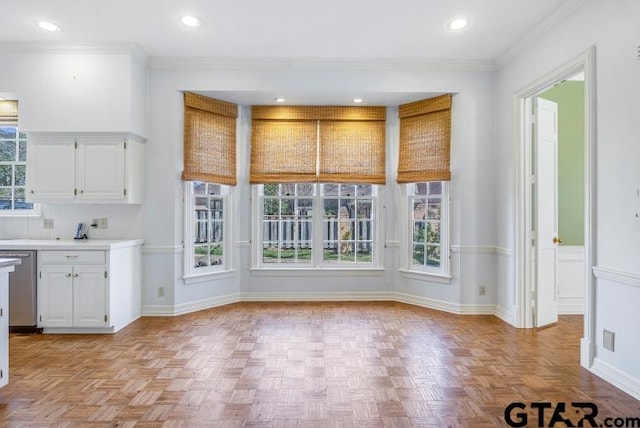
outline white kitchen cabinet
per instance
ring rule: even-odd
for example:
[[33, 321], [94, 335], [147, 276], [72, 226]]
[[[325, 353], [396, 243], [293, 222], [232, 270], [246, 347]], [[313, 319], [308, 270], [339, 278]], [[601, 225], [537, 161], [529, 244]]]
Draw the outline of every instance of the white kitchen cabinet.
[[104, 265], [100, 266], [92, 265], [83, 266], [79, 265], [43, 265], [41, 271], [38, 290], [40, 312], [39, 310], [38, 322], [40, 327], [107, 327], [108, 316], [106, 302], [106, 269]]
[[27, 199], [32, 202], [61, 203], [142, 203], [143, 191], [144, 144], [142, 139], [132, 134], [87, 134], [41, 133], [28, 134], [27, 171], [26, 175]]
[[50, 250], [38, 251], [38, 284], [38, 327], [43, 328], [45, 333], [106, 333], [115, 332], [139, 317], [141, 312], [140, 291], [140, 245], [104, 250]]

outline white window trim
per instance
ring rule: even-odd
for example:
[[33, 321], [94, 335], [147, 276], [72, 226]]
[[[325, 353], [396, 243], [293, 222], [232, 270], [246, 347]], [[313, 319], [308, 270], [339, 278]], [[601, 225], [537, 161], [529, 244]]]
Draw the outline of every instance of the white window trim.
[[183, 262], [184, 262], [182, 279], [186, 285], [203, 282], [214, 279], [220, 279], [229, 278], [235, 275], [236, 271], [232, 267], [231, 246], [230, 244], [232, 237], [231, 227], [228, 223], [231, 213], [233, 187], [226, 185], [226, 194], [223, 195], [224, 200], [223, 207], [223, 259], [224, 263], [220, 265], [194, 269], [194, 245], [192, 237], [194, 236], [194, 224], [193, 220], [194, 200], [192, 180], [184, 183], [184, 213]]
[[451, 200], [450, 191], [450, 183], [444, 180], [442, 189], [441, 234], [441, 266], [437, 269], [425, 267], [417, 267], [411, 263], [413, 248], [413, 226], [410, 217], [410, 203], [411, 197], [410, 190], [411, 184], [404, 185], [405, 202], [403, 206], [402, 218], [403, 216], [404, 242], [402, 256], [402, 267], [398, 270], [401, 276], [405, 278], [447, 284], [451, 282], [451, 257], [450, 234], [451, 227], [450, 214], [450, 204]]
[[320, 190], [320, 184], [316, 183], [313, 205], [313, 245], [314, 249], [311, 263], [293, 263], [289, 264], [275, 263], [262, 263], [262, 247], [263, 225], [262, 218], [263, 196], [260, 190], [261, 185], [252, 185], [252, 207], [251, 212], [252, 229], [251, 274], [258, 276], [269, 276], [273, 274], [278, 275], [287, 272], [307, 273], [311, 275], [319, 273], [323, 275], [331, 276], [337, 273], [350, 271], [356, 275], [365, 275], [378, 274], [385, 271], [383, 263], [384, 245], [381, 232], [384, 221], [383, 212], [384, 186], [376, 185], [376, 195], [373, 199], [374, 219], [374, 255], [372, 263], [325, 263], [322, 259], [322, 251], [314, 250], [317, 245], [322, 246], [322, 227], [317, 227], [316, 223], [323, 215], [323, 197]]

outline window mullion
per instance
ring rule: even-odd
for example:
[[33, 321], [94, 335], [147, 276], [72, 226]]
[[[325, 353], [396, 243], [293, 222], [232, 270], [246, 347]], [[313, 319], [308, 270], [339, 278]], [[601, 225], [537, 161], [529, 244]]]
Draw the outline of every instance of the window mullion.
[[324, 205], [322, 193], [322, 185], [317, 182], [314, 186], [314, 201], [312, 225], [313, 230], [312, 253], [313, 267], [318, 268], [322, 266], [323, 246], [324, 213]]

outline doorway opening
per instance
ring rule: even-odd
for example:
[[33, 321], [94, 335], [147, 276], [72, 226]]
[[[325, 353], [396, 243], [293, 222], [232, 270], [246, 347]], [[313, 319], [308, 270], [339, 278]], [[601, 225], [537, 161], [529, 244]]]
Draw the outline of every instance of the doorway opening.
[[[571, 61], [543, 76], [517, 93], [516, 100], [518, 151], [518, 182], [515, 260], [517, 310], [517, 327], [534, 328], [552, 324], [557, 321], [558, 311], [567, 312], [567, 307], [559, 306], [558, 249], [565, 239], [582, 253], [583, 264], [577, 274], [582, 281], [583, 293], [578, 304], [583, 305], [584, 329], [581, 345], [581, 365], [590, 368], [593, 357], [594, 333], [594, 295], [592, 270], [594, 250], [594, 230], [593, 226], [595, 199], [594, 170], [595, 124], [595, 50], [591, 48]], [[573, 189], [566, 189], [567, 182], [559, 183], [559, 179], [570, 166], [566, 166], [566, 154], [558, 156], [558, 102], [548, 99], [558, 95], [559, 87], [577, 76], [584, 82], [582, 96], [583, 104], [582, 141], [579, 159], [575, 159], [575, 152], [569, 156], [574, 163], [578, 162], [582, 182], [576, 187], [575, 176], [571, 176]], [[564, 237], [558, 234], [558, 224], [564, 224]], [[573, 311], [580, 312], [574, 304]]]

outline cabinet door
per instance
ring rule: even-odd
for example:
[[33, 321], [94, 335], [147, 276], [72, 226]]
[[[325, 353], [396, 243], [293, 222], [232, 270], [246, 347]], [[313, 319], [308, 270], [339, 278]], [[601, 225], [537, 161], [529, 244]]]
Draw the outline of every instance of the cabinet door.
[[74, 326], [79, 327], [103, 327], [107, 326], [106, 289], [107, 281], [105, 275], [105, 266], [80, 266], [76, 265], [74, 268], [73, 280], [74, 278], [73, 302]]
[[75, 149], [73, 139], [68, 142], [57, 144], [33, 144], [28, 147], [27, 168], [27, 189], [26, 196], [29, 201], [61, 201], [74, 199], [75, 181]]
[[76, 163], [78, 196], [78, 200], [123, 200], [125, 196], [125, 149], [123, 140], [101, 140], [84, 143], [79, 141], [77, 152]]
[[41, 275], [38, 281], [38, 312], [39, 310], [38, 325], [41, 327], [69, 327], [73, 326], [73, 273], [72, 266], [66, 265], [54, 266], [42, 266], [40, 273]]

